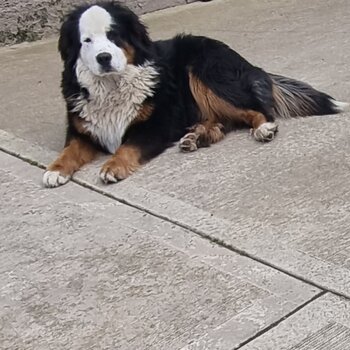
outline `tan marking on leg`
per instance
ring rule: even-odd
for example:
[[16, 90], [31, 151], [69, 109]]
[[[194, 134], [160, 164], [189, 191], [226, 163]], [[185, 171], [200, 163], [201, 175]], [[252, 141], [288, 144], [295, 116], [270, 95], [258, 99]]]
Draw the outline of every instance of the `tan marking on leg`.
[[203, 84], [200, 80], [191, 73], [189, 73], [189, 83], [192, 94], [201, 112], [203, 120], [206, 122], [219, 123], [225, 123], [229, 122], [230, 126], [235, 123], [242, 122], [256, 129], [263, 123], [267, 122], [266, 118], [262, 113], [252, 110], [238, 108], [219, 97], [209, 88]]
[[273, 122], [268, 122], [265, 116], [261, 113], [251, 110], [246, 110], [246, 120], [248, 125], [252, 126], [251, 133], [257, 141], [264, 142], [268, 142], [273, 140], [278, 130], [278, 125]]
[[227, 121], [232, 121], [230, 122], [239, 121], [244, 121], [245, 111], [239, 108], [237, 108], [233, 105], [219, 97], [209, 88], [205, 85], [196, 77], [191, 73], [189, 75], [189, 83], [192, 94], [199, 108], [202, 115], [203, 120], [209, 122], [215, 123]]
[[61, 174], [65, 176], [72, 176], [74, 172], [80, 169], [84, 165], [90, 162], [94, 159], [98, 152], [94, 146], [83, 140], [78, 138], [71, 140], [68, 146], [66, 146], [57, 159], [51, 164], [47, 168], [48, 171], [57, 171]]
[[116, 152], [102, 167], [100, 174], [101, 179], [105, 182], [117, 182], [118, 180], [122, 180], [126, 178], [138, 169], [141, 165], [141, 151], [138, 147], [124, 144]]
[[210, 145], [211, 144], [216, 143], [222, 140], [225, 136], [224, 130], [224, 126], [220, 123], [214, 123], [216, 124], [208, 123], [203, 123], [205, 124], [200, 124], [195, 127], [194, 132], [198, 134], [198, 139], [199, 147], [206, 147]]
[[189, 133], [184, 136], [180, 141], [179, 145], [180, 149], [184, 152], [192, 152], [196, 150], [200, 147], [207, 147], [214, 143], [221, 141], [225, 136], [224, 129], [223, 125], [219, 123], [213, 124], [210, 122], [204, 122], [206, 123], [196, 125], [191, 128]]
[[189, 75], [189, 84], [191, 92], [199, 108], [202, 115], [202, 119], [205, 120], [215, 120], [216, 116], [212, 108], [208, 94], [210, 90], [197, 78], [190, 72]]
[[246, 110], [245, 112], [244, 110], [245, 116], [244, 115], [245, 121], [245, 123], [250, 126], [255, 130], [256, 129], [262, 124], [267, 122], [265, 115], [259, 112], [257, 112], [253, 110]]

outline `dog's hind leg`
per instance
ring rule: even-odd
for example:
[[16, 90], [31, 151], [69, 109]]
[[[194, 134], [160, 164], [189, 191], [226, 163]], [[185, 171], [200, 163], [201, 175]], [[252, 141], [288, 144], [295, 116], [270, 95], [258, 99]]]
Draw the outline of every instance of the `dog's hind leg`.
[[[199, 129], [195, 127], [194, 131], [186, 135], [180, 142], [180, 148], [185, 151], [193, 151], [202, 146], [208, 146], [212, 143], [220, 141], [225, 135], [223, 126], [217, 127], [223, 124], [228, 131], [236, 124], [244, 123], [252, 128], [252, 134], [257, 141], [265, 142], [273, 139], [277, 130], [277, 125], [274, 121], [273, 115], [266, 112], [266, 114], [252, 109], [239, 108], [220, 97], [216, 94], [198, 78], [190, 72], [189, 77], [189, 81], [192, 94], [200, 111], [202, 122]], [[213, 134], [219, 134], [220, 136], [215, 138], [207, 136]], [[213, 133], [213, 130], [217, 131], [220, 130], [220, 133], [217, 132]], [[207, 140], [206, 145], [203, 141]]]
[[268, 120], [264, 114], [251, 110], [247, 110], [243, 112], [245, 121], [248, 125], [252, 127], [251, 133], [256, 140], [262, 142], [268, 142], [273, 140], [278, 129], [278, 125], [274, 122]]

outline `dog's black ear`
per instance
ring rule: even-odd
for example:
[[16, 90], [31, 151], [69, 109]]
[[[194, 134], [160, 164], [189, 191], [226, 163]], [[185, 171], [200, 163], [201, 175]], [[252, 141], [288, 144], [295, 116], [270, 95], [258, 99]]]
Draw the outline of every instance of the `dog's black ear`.
[[58, 49], [61, 55], [62, 60], [65, 61], [68, 59], [69, 53], [69, 49], [71, 45], [70, 35], [69, 30], [69, 19], [65, 20], [61, 27], [60, 32], [60, 34], [58, 44]]
[[131, 14], [133, 15], [128, 16], [127, 20], [128, 24], [126, 28], [129, 28], [128, 36], [128, 40], [136, 50], [136, 55], [138, 63], [140, 63], [147, 59], [150, 59], [152, 55], [152, 51], [153, 45], [148, 33], [147, 27], [143, 24], [135, 14]]
[[77, 21], [71, 16], [65, 19], [62, 25], [60, 30], [60, 34], [58, 44], [58, 49], [61, 55], [62, 60], [65, 62], [69, 61], [76, 60], [78, 53], [80, 49], [80, 43], [79, 39], [78, 26]]
[[151, 45], [151, 41], [148, 32], [147, 27], [141, 22], [137, 16], [133, 16], [132, 20], [131, 21], [131, 26], [134, 35], [140, 43], [146, 47], [152, 46]]

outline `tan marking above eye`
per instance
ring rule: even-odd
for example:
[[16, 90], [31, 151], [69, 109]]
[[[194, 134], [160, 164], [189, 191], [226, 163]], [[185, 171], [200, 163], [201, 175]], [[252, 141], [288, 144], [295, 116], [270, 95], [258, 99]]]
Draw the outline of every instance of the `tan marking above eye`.
[[129, 64], [133, 64], [135, 59], [135, 49], [133, 47], [126, 43], [123, 43], [123, 47], [122, 49], [127, 59], [127, 63]]

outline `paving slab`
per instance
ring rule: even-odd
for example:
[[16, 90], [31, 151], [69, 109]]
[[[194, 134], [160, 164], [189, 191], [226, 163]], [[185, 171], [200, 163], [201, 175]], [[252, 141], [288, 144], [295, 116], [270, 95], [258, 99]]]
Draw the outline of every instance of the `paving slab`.
[[286, 320], [281, 323], [275, 328], [245, 346], [241, 347], [241, 350], [272, 350], [276, 349], [281, 350], [350, 350], [350, 301], [330, 294], [328, 294], [313, 302]]
[[178, 349], [201, 342], [203, 349], [232, 349], [321, 293], [318, 289], [203, 239], [184, 229], [72, 183], [62, 188], [50, 191], [43, 189], [40, 183], [41, 170], [12, 156], [0, 152], [1, 203], [0, 208], [0, 349], [14, 350], [35, 349]]

